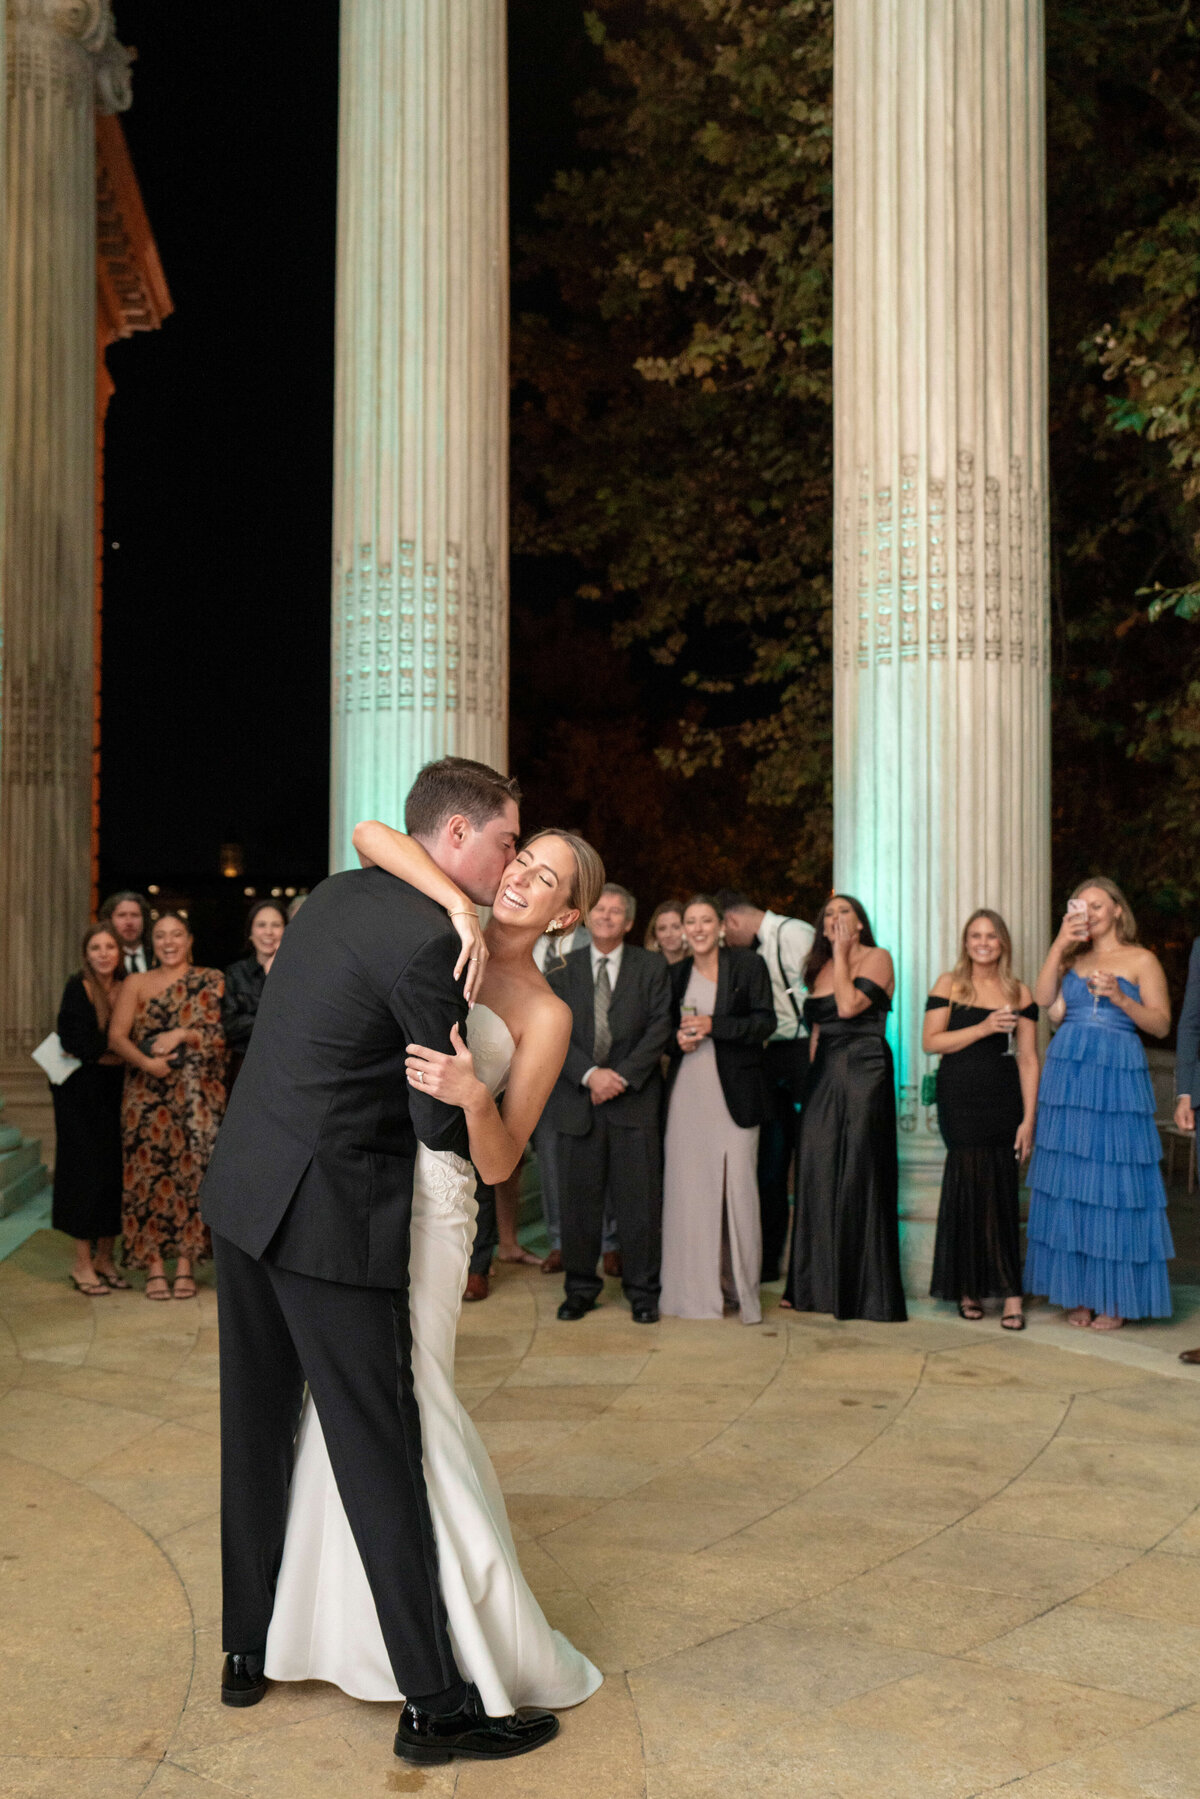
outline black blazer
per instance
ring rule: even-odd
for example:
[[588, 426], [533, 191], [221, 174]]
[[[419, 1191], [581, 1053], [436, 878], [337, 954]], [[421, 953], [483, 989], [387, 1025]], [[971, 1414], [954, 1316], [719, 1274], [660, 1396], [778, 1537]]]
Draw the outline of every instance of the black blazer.
[[442, 908], [377, 867], [334, 875], [316, 887], [285, 933], [260, 1003], [242, 1072], [233, 1090], [201, 1192], [203, 1216], [212, 1228], [253, 1256], [302, 1273], [357, 1286], [406, 1286], [416, 1141], [466, 1157], [469, 1149], [464, 1113], [406, 1085], [405, 1045], [412, 1041], [447, 1052], [453, 1024], [465, 1033], [466, 1005], [452, 973], [460, 942]]
[[239, 1056], [244, 1055], [251, 1037], [266, 977], [263, 967], [256, 953], [232, 964], [225, 970], [225, 988], [222, 1000], [222, 1021], [227, 1048]]
[[67, 981], [61, 1000], [56, 1029], [64, 1051], [84, 1064], [96, 1063], [108, 1049], [107, 1031], [101, 1027], [81, 973], [74, 973]]
[[[605, 1063], [629, 1083], [626, 1092], [603, 1105], [609, 1125], [659, 1130], [662, 1092], [661, 1059], [670, 1031], [670, 991], [664, 957], [625, 943], [610, 1006], [611, 1049]], [[588, 1090], [582, 1086], [583, 1077], [594, 1064], [594, 993], [590, 945], [572, 952], [548, 977], [550, 986], [571, 1006], [573, 1025], [564, 1068], [546, 1106], [546, 1119], [556, 1130], [579, 1137], [590, 1133], [595, 1110]]]
[[[764, 1044], [777, 1027], [769, 970], [757, 951], [722, 947], [718, 953], [718, 976], [711, 1031], [721, 1087], [732, 1120], [745, 1129], [762, 1123], [766, 1116], [766, 1091], [764, 1077]], [[669, 968], [672, 997], [672, 1034], [669, 1046], [668, 1098], [684, 1054], [675, 1037], [681, 1022], [681, 1007], [694, 962], [690, 956]]]

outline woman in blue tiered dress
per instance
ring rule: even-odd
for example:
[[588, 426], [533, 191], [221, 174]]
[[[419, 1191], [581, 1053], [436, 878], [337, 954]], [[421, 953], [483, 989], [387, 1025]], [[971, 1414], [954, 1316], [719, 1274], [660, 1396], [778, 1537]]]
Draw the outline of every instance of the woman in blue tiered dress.
[[1138, 1030], [1160, 1038], [1169, 1033], [1170, 1011], [1165, 975], [1155, 955], [1137, 944], [1135, 918], [1117, 885], [1096, 876], [1078, 887], [1039, 977], [1034, 997], [1063, 1023], [1049, 1046], [1039, 1094], [1035, 1153], [1028, 1180], [1031, 1191], [1024, 1287], [1065, 1307], [1071, 1325], [1114, 1331], [1128, 1318], [1165, 1317], [1172, 1313], [1166, 1263], [1174, 1253], [1167, 1217], [1152, 1085]]

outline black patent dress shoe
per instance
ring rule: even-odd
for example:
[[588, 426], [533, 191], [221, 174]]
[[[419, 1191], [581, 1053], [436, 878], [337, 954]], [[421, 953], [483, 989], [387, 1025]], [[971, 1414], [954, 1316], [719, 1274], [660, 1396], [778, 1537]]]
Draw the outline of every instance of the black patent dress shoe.
[[655, 1324], [659, 1322], [659, 1312], [657, 1306], [647, 1305], [639, 1305], [631, 1307], [633, 1323], [641, 1324]]
[[553, 1713], [535, 1708], [522, 1708], [506, 1717], [489, 1717], [474, 1686], [469, 1686], [462, 1706], [453, 1713], [432, 1713], [411, 1702], [404, 1705], [395, 1739], [394, 1754], [412, 1762], [425, 1764], [444, 1763], [453, 1759], [496, 1760], [522, 1755], [541, 1746], [555, 1736], [560, 1724]]
[[223, 1704], [240, 1707], [256, 1705], [264, 1696], [267, 1684], [264, 1669], [264, 1654], [231, 1653], [226, 1655], [222, 1674], [221, 1699]]
[[577, 1321], [591, 1311], [596, 1308], [595, 1301], [578, 1296], [567, 1296], [557, 1309], [557, 1319], [564, 1321]]

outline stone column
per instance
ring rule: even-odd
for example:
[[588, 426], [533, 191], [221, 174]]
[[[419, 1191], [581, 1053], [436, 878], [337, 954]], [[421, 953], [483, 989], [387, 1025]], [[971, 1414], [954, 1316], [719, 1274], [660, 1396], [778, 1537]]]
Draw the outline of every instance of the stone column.
[[351, 864], [350, 832], [358, 819], [373, 815], [400, 824], [406, 791], [425, 760], [453, 752], [505, 767], [507, 750], [507, 166], [505, 26], [503, 0], [342, 0], [335, 410], [331, 866]]
[[27, 1060], [30, 1051], [52, 1026], [64, 978], [77, 963], [79, 938], [89, 916], [94, 582], [93, 539], [96, 294], [94, 121], [96, 108], [113, 112], [129, 105], [128, 54], [115, 40], [108, 0], [7, 0], [4, 264], [0, 364], [4, 419], [2, 490], [4, 545], [0, 587], [3, 662], [0, 725], [0, 1079], [14, 1112], [32, 1073], [41, 1094], [46, 1082]]
[[935, 1111], [919, 1104], [923, 1002], [936, 973], [954, 964], [962, 922], [980, 904], [1000, 910], [1013, 932], [1015, 970], [1031, 982], [1045, 950], [1049, 915], [1049, 758], [1046, 341], [1042, 0], [837, 0], [835, 49], [835, 883], [861, 898], [898, 968], [893, 1040], [897, 1058], [906, 1282], [911, 1293], [927, 1291], [942, 1153]]

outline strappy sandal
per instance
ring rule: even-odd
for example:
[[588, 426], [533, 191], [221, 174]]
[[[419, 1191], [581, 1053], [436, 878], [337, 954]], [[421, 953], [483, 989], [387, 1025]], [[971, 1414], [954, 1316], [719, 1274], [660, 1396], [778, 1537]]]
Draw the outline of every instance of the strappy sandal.
[[121, 1291], [131, 1291], [131, 1283], [125, 1280], [117, 1273], [110, 1274], [98, 1268], [97, 1273], [98, 1277], [110, 1290]]
[[[147, 1277], [144, 1295], [146, 1299], [155, 1302], [169, 1301], [171, 1296], [170, 1287], [165, 1275]], [[160, 1287], [163, 1291], [154, 1291], [150, 1289]]]
[[[195, 1280], [190, 1276], [177, 1276], [172, 1289], [172, 1298], [176, 1300], [188, 1300], [195, 1299], [197, 1295], [197, 1288]], [[190, 1291], [181, 1291], [185, 1286]]]
[[972, 1301], [960, 1300], [958, 1307], [959, 1314], [962, 1319], [973, 1322], [982, 1320], [984, 1316], [984, 1309], [976, 1302]]
[[77, 1292], [90, 1298], [95, 1297], [107, 1296], [110, 1288], [99, 1278], [93, 1282], [80, 1281], [71, 1271], [68, 1275], [68, 1280]]
[[1021, 1331], [1026, 1328], [1026, 1320], [1023, 1312], [1014, 1314], [1003, 1314], [1001, 1320], [1001, 1328], [1011, 1332]]

